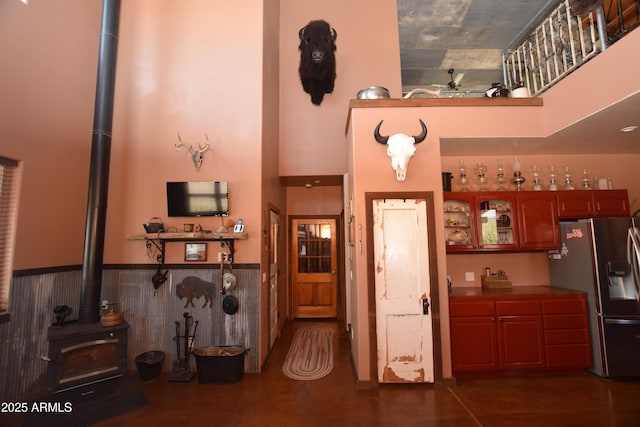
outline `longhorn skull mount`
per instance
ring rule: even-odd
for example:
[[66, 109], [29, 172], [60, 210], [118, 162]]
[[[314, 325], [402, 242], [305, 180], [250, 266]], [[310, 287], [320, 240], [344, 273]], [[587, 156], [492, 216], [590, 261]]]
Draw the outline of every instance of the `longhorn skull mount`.
[[[192, 160], [197, 171], [199, 171], [203, 161], [205, 157], [204, 153], [209, 150], [209, 141], [208, 136], [209, 135], [205, 134], [206, 144], [198, 144], [198, 150], [194, 149], [192, 144], [189, 145], [189, 152], [190, 150]], [[186, 147], [186, 144], [183, 143], [179, 132], [177, 135], [179, 143], [173, 145], [177, 151], [182, 151], [182, 148]]]
[[379, 122], [374, 131], [374, 136], [377, 142], [387, 146], [387, 155], [392, 159], [392, 167], [396, 174], [397, 181], [405, 181], [407, 170], [410, 159], [414, 155], [416, 150], [415, 145], [425, 140], [427, 135], [427, 127], [423, 121], [419, 119], [421, 127], [421, 133], [415, 136], [411, 136], [400, 133], [388, 136], [381, 135], [380, 130], [383, 120]]

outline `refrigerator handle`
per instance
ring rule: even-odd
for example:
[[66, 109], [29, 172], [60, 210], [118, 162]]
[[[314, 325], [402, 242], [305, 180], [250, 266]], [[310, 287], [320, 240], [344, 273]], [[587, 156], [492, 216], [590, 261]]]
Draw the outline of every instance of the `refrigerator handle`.
[[631, 266], [636, 296], [636, 300], [640, 301], [640, 276], [639, 272], [640, 264], [640, 238], [637, 228], [633, 227], [628, 229], [627, 248], [627, 260]]
[[604, 323], [608, 324], [619, 325], [640, 325], [640, 319], [630, 319], [608, 318], [604, 318]]

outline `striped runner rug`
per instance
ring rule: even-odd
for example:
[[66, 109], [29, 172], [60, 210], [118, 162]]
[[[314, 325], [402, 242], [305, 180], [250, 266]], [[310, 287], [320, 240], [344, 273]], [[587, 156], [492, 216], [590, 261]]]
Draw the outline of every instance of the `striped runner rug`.
[[306, 326], [298, 330], [295, 335], [285, 360], [282, 370], [287, 377], [298, 380], [313, 380], [321, 378], [329, 374], [333, 367], [333, 331], [331, 328], [322, 326]]

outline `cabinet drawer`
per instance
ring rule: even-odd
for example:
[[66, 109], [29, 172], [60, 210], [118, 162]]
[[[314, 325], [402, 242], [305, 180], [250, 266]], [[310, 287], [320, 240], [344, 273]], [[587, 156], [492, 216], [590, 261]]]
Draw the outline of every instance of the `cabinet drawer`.
[[495, 314], [494, 302], [490, 300], [476, 300], [472, 301], [450, 301], [450, 316], [466, 317], [469, 316], [491, 316]]
[[552, 329], [588, 329], [588, 320], [585, 314], [558, 314], [556, 315], [546, 315], [543, 317], [544, 327], [545, 330]]
[[554, 314], [577, 313], [586, 313], [586, 300], [583, 298], [574, 298], [570, 299], [542, 299], [543, 314]]
[[516, 315], [539, 314], [541, 313], [540, 300], [529, 300], [517, 299], [519, 300], [514, 300], [496, 301], [496, 311], [497, 315]]
[[545, 340], [545, 344], [549, 345], [556, 344], [585, 344], [589, 343], [589, 331], [586, 329], [558, 329], [556, 330], [547, 330], [544, 332]]
[[586, 368], [590, 367], [592, 363], [591, 356], [591, 350], [589, 344], [569, 344], [565, 345], [554, 345], [546, 346], [545, 351], [546, 359], [548, 368]]

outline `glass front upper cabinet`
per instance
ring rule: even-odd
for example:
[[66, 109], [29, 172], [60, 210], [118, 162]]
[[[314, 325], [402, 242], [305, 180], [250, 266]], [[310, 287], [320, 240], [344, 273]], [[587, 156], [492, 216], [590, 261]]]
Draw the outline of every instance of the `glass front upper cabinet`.
[[517, 238], [514, 219], [514, 212], [515, 201], [507, 197], [501, 198], [495, 198], [490, 195], [483, 196], [478, 194], [476, 202], [478, 210], [479, 224], [479, 232], [480, 246], [485, 249], [498, 248], [504, 249], [510, 247], [517, 248]]
[[445, 238], [448, 251], [458, 251], [471, 249], [475, 247], [474, 224], [474, 216], [472, 211], [474, 204], [472, 195], [461, 194], [444, 201]]

